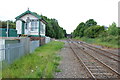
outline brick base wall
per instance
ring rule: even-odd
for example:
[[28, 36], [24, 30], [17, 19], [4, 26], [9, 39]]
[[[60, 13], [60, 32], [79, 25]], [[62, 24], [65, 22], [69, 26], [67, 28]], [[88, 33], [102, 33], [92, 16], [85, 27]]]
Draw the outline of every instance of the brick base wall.
[[37, 40], [39, 40], [40, 43], [39, 44], [40, 46], [45, 44], [45, 37], [30, 37], [31, 42], [32, 41]]

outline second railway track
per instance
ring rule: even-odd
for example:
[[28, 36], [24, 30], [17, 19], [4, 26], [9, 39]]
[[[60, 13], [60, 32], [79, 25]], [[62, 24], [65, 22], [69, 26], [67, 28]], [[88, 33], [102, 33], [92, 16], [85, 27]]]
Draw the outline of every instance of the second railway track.
[[79, 47], [79, 46], [75, 44], [71, 41], [67, 42], [69, 43], [70, 47], [75, 55], [76, 55], [77, 59], [79, 59], [79, 61], [83, 66], [85, 70], [85, 72], [86, 70], [88, 74], [89, 72], [90, 77], [88, 78], [91, 78], [95, 80], [110, 79], [114, 79], [119, 78], [118, 80], [120, 79], [120, 76], [120, 74], [115, 70], [109, 66], [107, 65], [103, 62], [91, 55], [83, 49]]
[[96, 47], [94, 47], [86, 43], [84, 43], [81, 42], [77, 44], [81, 44], [81, 45], [86, 47], [96, 52], [109, 58], [115, 60], [113, 61], [118, 61], [120, 64], [120, 58], [119, 60], [120, 56], [120, 55], [117, 55], [113, 53], [106, 51]]
[[[117, 71], [119, 71], [120, 59], [119, 55], [117, 55], [113, 53], [103, 50], [99, 48], [94, 47], [89, 44], [81, 42], [76, 42], [76, 43], [78, 46], [82, 46], [82, 48], [86, 49], [86, 51], [90, 53], [92, 55], [98, 58], [105, 63], [110, 66]], [[79, 44], [77, 44], [77, 43], [78, 43]]]

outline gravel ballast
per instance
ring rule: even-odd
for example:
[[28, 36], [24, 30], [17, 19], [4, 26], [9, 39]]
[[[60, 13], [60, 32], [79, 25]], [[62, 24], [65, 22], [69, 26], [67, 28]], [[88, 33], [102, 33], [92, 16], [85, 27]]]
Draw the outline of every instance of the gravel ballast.
[[71, 49], [70, 48], [69, 44], [66, 42], [65, 41], [65, 46], [64, 47], [60, 52], [59, 54], [62, 58], [60, 62], [60, 64], [58, 68], [62, 71], [60, 72], [56, 72], [55, 74], [55, 78], [87, 78], [86, 72], [84, 71], [82, 66], [81, 66], [79, 62], [74, 55]]

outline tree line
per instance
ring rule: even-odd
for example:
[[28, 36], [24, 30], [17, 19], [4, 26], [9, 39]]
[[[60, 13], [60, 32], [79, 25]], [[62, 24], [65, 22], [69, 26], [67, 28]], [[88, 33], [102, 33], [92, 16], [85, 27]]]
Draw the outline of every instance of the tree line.
[[[16, 27], [16, 25], [14, 21], [8, 20], [9, 24], [9, 28], [11, 28], [15, 29]], [[1, 21], [0, 19], [0, 28], [7, 28], [7, 21]]]
[[72, 33], [73, 37], [81, 37], [96, 38], [102, 36], [103, 37], [112, 35], [110, 36], [116, 36], [120, 34], [120, 28], [118, 27], [117, 26], [115, 22], [112, 23], [108, 28], [109, 29], [105, 29], [105, 26], [97, 25], [97, 23], [94, 19], [90, 19], [85, 22], [81, 22], [77, 27]]
[[66, 34], [66, 30], [59, 26], [58, 21], [56, 19], [52, 19], [45, 17], [47, 16], [42, 16], [43, 19], [47, 22], [46, 29], [46, 36], [48, 36], [52, 38], [60, 39], [61, 38], [65, 38], [67, 33]]

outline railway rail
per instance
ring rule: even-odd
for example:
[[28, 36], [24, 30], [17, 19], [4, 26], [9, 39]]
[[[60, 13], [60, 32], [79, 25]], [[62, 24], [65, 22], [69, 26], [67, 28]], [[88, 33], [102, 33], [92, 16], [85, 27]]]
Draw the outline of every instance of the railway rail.
[[119, 80], [120, 79], [120, 74], [120, 73], [119, 73], [115, 70], [109, 66], [107, 65], [103, 62], [97, 58], [91, 55], [82, 48], [81, 48], [77, 45], [73, 43], [73, 42], [69, 40], [68, 42], [70, 46], [70, 47], [72, 50], [76, 57], [82, 65], [83, 66], [85, 71], [89, 74], [89, 78], [91, 78], [95, 80], [100, 80], [108, 78], [111, 79], [111, 78], [115, 79], [115, 78], [119, 78], [119, 79], [116, 80]]
[[78, 42], [77, 43], [82, 45], [83, 46], [87, 47], [87, 48], [92, 50], [96, 52], [109, 58], [114, 60], [115, 61], [119, 62], [120, 64], [120, 58], [119, 60], [120, 56], [120, 55], [117, 55], [112, 53], [108, 51], [106, 51], [96, 47], [94, 47], [86, 43]]
[[101, 49], [93, 46], [89, 44], [81, 42], [76, 42], [79, 44], [81, 44], [79, 45], [86, 49], [86, 51], [89, 51], [89, 53], [92, 53], [90, 54], [98, 58], [105, 63], [110, 66], [117, 71], [119, 71], [120, 62], [120, 58], [119, 55], [117, 55], [114, 53], [109, 52]]

